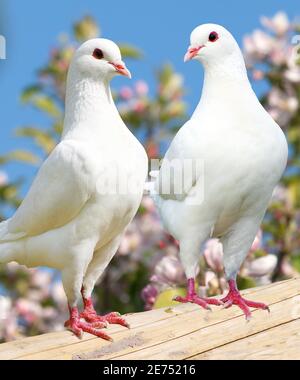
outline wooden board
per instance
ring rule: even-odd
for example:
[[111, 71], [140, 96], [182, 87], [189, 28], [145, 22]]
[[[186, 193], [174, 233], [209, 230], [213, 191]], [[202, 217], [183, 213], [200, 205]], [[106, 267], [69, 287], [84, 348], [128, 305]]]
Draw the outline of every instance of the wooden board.
[[72, 359], [76, 360], [85, 359], [125, 359], [132, 360], [155, 359], [266, 359], [300, 359], [300, 278], [286, 281], [242, 292], [249, 298], [255, 301], [261, 301], [269, 304], [271, 313], [260, 310], [253, 310], [253, 317], [250, 322], [246, 321], [240, 309], [235, 307], [226, 310], [219, 307], [213, 307], [213, 311], [206, 311], [196, 305], [188, 304], [125, 316], [131, 326], [131, 330], [118, 326], [109, 326], [108, 332], [114, 339], [113, 344], [87, 334], [80, 340], [67, 331], [63, 332], [46, 334], [35, 337], [31, 337], [0, 345], [0, 359]]

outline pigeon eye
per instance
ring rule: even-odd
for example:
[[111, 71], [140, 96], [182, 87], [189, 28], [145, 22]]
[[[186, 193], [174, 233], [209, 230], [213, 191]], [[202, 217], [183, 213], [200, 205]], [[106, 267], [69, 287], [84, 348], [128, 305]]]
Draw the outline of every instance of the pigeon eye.
[[215, 32], [211, 32], [209, 36], [209, 40], [210, 42], [214, 42], [219, 38], [218, 33], [214, 31]]
[[104, 56], [103, 51], [101, 49], [97, 48], [93, 51], [93, 57], [99, 60], [103, 58]]

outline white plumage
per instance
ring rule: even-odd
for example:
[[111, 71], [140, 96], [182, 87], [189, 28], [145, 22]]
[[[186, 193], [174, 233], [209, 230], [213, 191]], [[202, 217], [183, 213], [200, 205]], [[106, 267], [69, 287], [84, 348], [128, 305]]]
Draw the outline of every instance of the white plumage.
[[[113, 102], [109, 85], [110, 80], [118, 73], [131, 77], [122, 60], [119, 48], [111, 41], [103, 39], [93, 39], [83, 44], [76, 52], [70, 66], [68, 74], [64, 128], [62, 140], [46, 160], [40, 169], [27, 196], [12, 218], [0, 224], [0, 262], [16, 261], [29, 267], [42, 266], [49, 266], [60, 270], [71, 313], [68, 325], [78, 336], [83, 330], [108, 339], [107, 335], [94, 327], [104, 327], [106, 322], [126, 324], [115, 312], [105, 317], [97, 316], [92, 306], [90, 298], [95, 284], [116, 252], [125, 229], [134, 216], [140, 203], [147, 171], [147, 156], [142, 146], [125, 126]], [[81, 288], [85, 307], [84, 311], [79, 317], [77, 309]], [[87, 322], [83, 322], [80, 317], [85, 318]], [[130, 185], [130, 191], [125, 187]], [[118, 188], [123, 186], [123, 192]]]
[[[264, 215], [273, 191], [285, 168], [287, 160], [287, 144], [284, 134], [259, 102], [249, 83], [243, 56], [233, 36], [224, 27], [214, 24], [206, 24], [198, 27], [191, 33], [191, 44], [184, 60], [195, 59], [203, 63], [205, 73], [203, 90], [200, 102], [190, 120], [179, 130], [165, 156], [158, 176], [155, 183], [156, 194], [155, 198], [165, 227], [180, 243], [180, 257], [189, 281], [189, 290], [186, 298], [176, 297], [179, 302], [196, 302], [208, 309], [208, 303], [219, 304], [217, 300], [201, 299], [195, 294], [194, 281], [199, 259], [199, 249], [203, 242], [210, 237], [219, 237], [223, 245], [225, 273], [230, 285], [229, 295], [222, 300], [228, 307], [235, 303], [242, 308], [248, 319], [251, 315], [248, 306], [268, 308], [264, 305], [245, 300], [238, 293], [235, 283], [236, 275], [252, 244]], [[185, 179], [189, 185], [179, 195], [173, 190], [176, 185], [176, 176], [181, 170], [186, 174]], [[185, 173], [184, 163], [188, 160], [199, 163], [195, 169]], [[173, 176], [166, 175], [171, 160], [176, 160], [176, 168]], [[171, 182], [171, 193], [163, 194], [162, 188], [168, 188]]]

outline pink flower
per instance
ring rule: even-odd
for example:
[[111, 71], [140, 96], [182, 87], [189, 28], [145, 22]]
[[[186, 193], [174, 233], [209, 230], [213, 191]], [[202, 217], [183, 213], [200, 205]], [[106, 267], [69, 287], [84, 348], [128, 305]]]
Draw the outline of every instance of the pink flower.
[[183, 268], [181, 263], [177, 257], [165, 256], [158, 263], [155, 268], [154, 276], [152, 276], [151, 280], [161, 285], [174, 285], [182, 283], [185, 281], [185, 276]]
[[268, 96], [268, 101], [270, 109], [269, 111], [279, 124], [280, 125], [285, 126], [290, 119], [298, 109], [299, 105], [299, 102], [296, 96], [287, 94], [277, 88], [272, 88]]
[[121, 244], [119, 248], [119, 252], [121, 255], [125, 255], [136, 250], [141, 243], [141, 236], [136, 232], [131, 232], [127, 231], [127, 232], [123, 238]]
[[284, 43], [277, 42], [274, 46], [272, 51], [270, 54], [270, 58], [273, 64], [277, 66], [285, 64], [287, 59], [287, 54], [286, 47]]
[[254, 80], [258, 81], [264, 79], [264, 72], [260, 70], [254, 70], [252, 74]]
[[289, 20], [285, 12], [277, 12], [273, 18], [268, 18], [264, 16], [261, 19], [261, 23], [267, 28], [276, 34], [280, 36], [284, 35], [289, 29]]
[[34, 302], [28, 300], [24, 298], [21, 298], [17, 300], [16, 305], [16, 309], [17, 313], [25, 319], [27, 323], [31, 324], [32, 323], [39, 319], [42, 315], [42, 307], [38, 304]]
[[154, 201], [150, 196], [144, 196], [141, 203], [144, 208], [149, 212], [151, 213], [156, 211], [156, 209]]
[[300, 67], [298, 62], [299, 60], [299, 46], [300, 45], [296, 44], [295, 45], [290, 47], [289, 52], [289, 54], [287, 58], [287, 64], [288, 68], [284, 73], [284, 77], [289, 81], [293, 83], [299, 83], [300, 81]]
[[138, 113], [143, 113], [146, 107], [145, 106], [144, 102], [137, 101], [137, 103], [136, 101], [133, 107], [133, 110]]
[[246, 36], [244, 39], [244, 45], [245, 53], [251, 57], [254, 57], [263, 58], [271, 53], [273, 49], [275, 44], [275, 40], [270, 36], [264, 32], [260, 30], [255, 30], [251, 36]]
[[268, 275], [270, 275], [274, 270], [277, 264], [277, 260], [278, 260], [276, 256], [272, 254], [267, 255], [259, 258], [252, 261], [248, 263], [246, 268], [247, 274], [253, 277], [262, 277]]
[[300, 83], [300, 70], [299, 65], [298, 67], [294, 67], [289, 69], [285, 71], [284, 75], [287, 80], [294, 83]]
[[145, 308], [146, 310], [150, 310], [153, 306], [155, 302], [158, 292], [157, 288], [153, 285], [149, 284], [142, 290], [141, 296], [144, 301], [145, 301]]
[[149, 90], [148, 84], [144, 81], [138, 81], [137, 83], [136, 81], [135, 88], [136, 94], [139, 96], [146, 96], [148, 94]]
[[133, 96], [133, 92], [131, 88], [127, 86], [121, 88], [119, 93], [120, 97], [124, 100], [128, 100], [132, 98]]
[[276, 186], [273, 192], [272, 199], [273, 202], [281, 202], [288, 205], [290, 202], [288, 189], [284, 186], [280, 184]]
[[39, 270], [34, 271], [31, 278], [31, 285], [38, 288], [48, 287], [50, 285], [51, 281], [51, 277], [50, 273], [44, 270], [43, 270], [37, 269]]
[[69, 66], [69, 62], [68, 62], [64, 60], [60, 60], [57, 62], [57, 66], [60, 70], [64, 71], [67, 70]]
[[204, 256], [206, 261], [210, 268], [217, 272], [221, 272], [223, 269], [223, 262], [222, 264], [223, 256], [223, 248], [221, 243], [216, 239], [212, 239], [208, 240], [205, 246], [204, 252]]

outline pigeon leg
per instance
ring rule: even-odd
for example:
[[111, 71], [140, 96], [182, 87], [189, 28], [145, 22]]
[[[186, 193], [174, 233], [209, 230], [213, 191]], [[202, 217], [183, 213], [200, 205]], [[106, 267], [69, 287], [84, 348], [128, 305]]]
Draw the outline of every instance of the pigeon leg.
[[218, 306], [219, 305], [223, 305], [223, 304], [220, 300], [211, 298], [207, 298], [201, 297], [196, 294], [195, 287], [195, 280], [195, 278], [188, 279], [188, 291], [186, 297], [184, 297], [178, 296], [174, 298], [174, 302], [175, 301], [183, 303], [193, 303], [197, 304], [202, 307], [209, 310], [211, 309], [209, 305], [214, 305]]
[[112, 341], [112, 338], [108, 335], [99, 329], [107, 326], [106, 325], [106, 324], [100, 321], [99, 321], [92, 323], [88, 323], [80, 320], [80, 316], [77, 307], [71, 307], [69, 306], [70, 319], [65, 322], [65, 327], [66, 327], [71, 331], [79, 338], [81, 338], [83, 332], [86, 332], [106, 340], [111, 341]]
[[228, 281], [229, 285], [229, 291], [227, 295], [223, 298], [220, 300], [224, 303], [224, 307], [227, 308], [231, 307], [233, 305], [237, 305], [243, 312], [245, 314], [246, 320], [250, 320], [251, 316], [251, 312], [249, 308], [251, 307], [259, 309], [268, 310], [270, 313], [269, 307], [265, 304], [260, 302], [256, 302], [248, 300], [242, 297], [238, 289], [237, 288], [236, 281], [232, 279]]
[[80, 318], [84, 318], [87, 322], [94, 323], [100, 322], [108, 324], [118, 324], [123, 326], [129, 328], [129, 325], [124, 318], [121, 317], [120, 313], [116, 312], [114, 312], [101, 316], [97, 314], [94, 308], [91, 297], [86, 298], [84, 295], [84, 290], [82, 287], [82, 296], [83, 300], [84, 308], [83, 312], [80, 314]]

